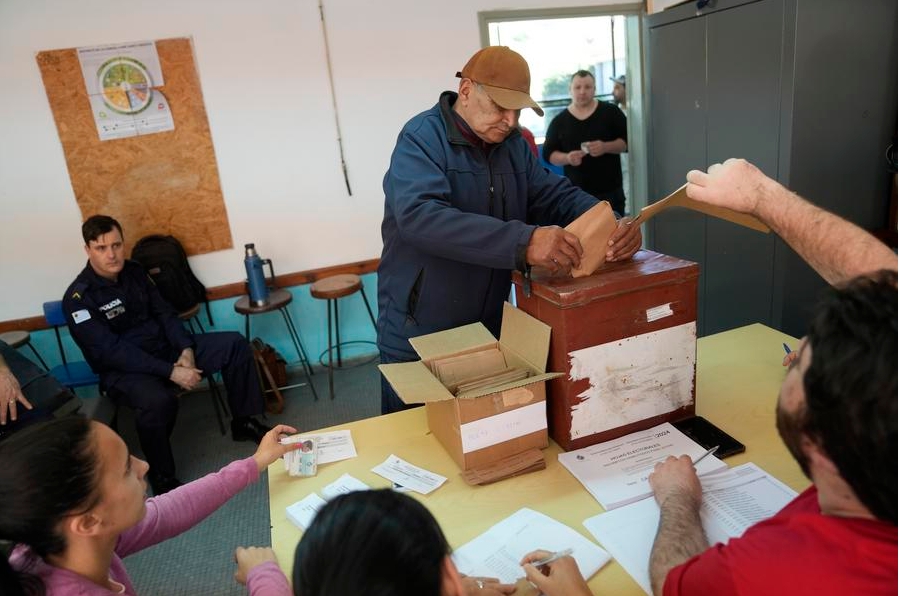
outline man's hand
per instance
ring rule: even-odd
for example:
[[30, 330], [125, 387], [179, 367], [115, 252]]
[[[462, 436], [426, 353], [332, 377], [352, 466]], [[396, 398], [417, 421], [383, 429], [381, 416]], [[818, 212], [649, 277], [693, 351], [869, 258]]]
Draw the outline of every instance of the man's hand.
[[572, 268], [579, 267], [583, 249], [577, 236], [557, 226], [536, 227], [531, 237], [527, 248], [526, 259], [528, 264], [545, 268], [554, 273], [570, 273]]
[[654, 492], [656, 500], [661, 507], [671, 495], [688, 499], [694, 504], [697, 512], [701, 503], [702, 489], [694, 466], [690, 457], [685, 454], [677, 458], [670, 456], [664, 461], [656, 464], [654, 470], [649, 477], [649, 483]]
[[566, 153], [567, 164], [571, 166], [577, 167], [581, 165], [584, 157], [587, 156], [585, 152], [581, 150], [574, 150]]
[[551, 555], [550, 551], [538, 550], [528, 554], [522, 559], [521, 564], [528, 580], [547, 596], [590, 596], [591, 592], [586, 582], [582, 576], [573, 557], [568, 555], [539, 568], [533, 566], [530, 562], [542, 559]]
[[175, 364], [176, 366], [180, 366], [188, 368], [196, 368], [195, 357], [194, 352], [192, 348], [185, 348], [179, 356], [179, 357]]
[[509, 595], [514, 593], [516, 588], [513, 584], [501, 584], [497, 578], [461, 576], [463, 587], [465, 591], [465, 596], [494, 596]]
[[20, 403], [28, 409], [32, 409], [32, 405], [23, 395], [19, 384], [15, 377], [5, 363], [0, 358], [0, 425], [5, 425], [8, 417], [11, 421], [17, 420], [17, 408]]
[[246, 585], [248, 573], [255, 567], [268, 561], [272, 561], [278, 563], [277, 558], [272, 548], [264, 547], [237, 547], [234, 554], [234, 559], [238, 566], [234, 574], [234, 579], [242, 585]]
[[202, 370], [191, 367], [175, 364], [170, 375], [170, 379], [179, 386], [187, 390], [193, 389], [202, 379]]
[[714, 164], [710, 166], [707, 173], [699, 170], [691, 170], [687, 175], [686, 195], [692, 199], [713, 205], [729, 208], [739, 212], [755, 214], [760, 200], [764, 193], [764, 185], [769, 180], [757, 167], [742, 159], [731, 158], [720, 164]]
[[606, 261], [621, 261], [629, 259], [641, 248], [642, 242], [642, 234], [640, 225], [634, 225], [631, 217], [623, 217], [618, 221], [618, 225], [609, 240], [609, 247], [606, 254]]
[[605, 143], [600, 140], [591, 141], [582, 143], [582, 147], [586, 146], [588, 154], [593, 157], [598, 157], [604, 155], [606, 152]]

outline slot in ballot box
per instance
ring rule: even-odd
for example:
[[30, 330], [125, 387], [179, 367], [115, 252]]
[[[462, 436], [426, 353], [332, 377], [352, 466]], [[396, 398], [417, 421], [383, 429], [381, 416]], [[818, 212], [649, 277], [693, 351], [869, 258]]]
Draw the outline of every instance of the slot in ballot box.
[[530, 296], [525, 296], [523, 275], [513, 273], [518, 308], [552, 327], [548, 369], [564, 373], [548, 382], [548, 420], [550, 436], [565, 450], [577, 449], [692, 415], [695, 410], [696, 331], [698, 264], [663, 254], [642, 250], [627, 262], [606, 264], [592, 275], [580, 278], [554, 277], [547, 272], [535, 270], [532, 275]]

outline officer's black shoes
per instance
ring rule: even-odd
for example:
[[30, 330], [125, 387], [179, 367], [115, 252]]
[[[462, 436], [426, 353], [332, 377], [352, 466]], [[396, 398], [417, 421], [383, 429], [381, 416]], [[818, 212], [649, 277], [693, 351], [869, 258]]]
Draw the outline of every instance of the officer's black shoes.
[[272, 427], [263, 424], [251, 417], [240, 417], [232, 420], [231, 425], [232, 439], [235, 441], [247, 441], [251, 440], [259, 444], [264, 436]]
[[182, 485], [181, 481], [174, 477], [167, 476], [150, 471], [147, 475], [149, 482], [155, 496], [158, 496]]

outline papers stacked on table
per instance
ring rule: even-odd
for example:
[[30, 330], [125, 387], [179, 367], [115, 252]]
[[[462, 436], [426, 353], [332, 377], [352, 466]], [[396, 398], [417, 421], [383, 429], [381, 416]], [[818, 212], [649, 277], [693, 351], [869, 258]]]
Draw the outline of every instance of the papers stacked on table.
[[[677, 457], [686, 454], [695, 461], [707, 451], [668, 422], [650, 429], [634, 433], [617, 439], [558, 455], [560, 463], [571, 472], [607, 511], [651, 496], [652, 491], [647, 480], [656, 463], [663, 461], [669, 456]], [[727, 465], [716, 457], [710, 455], [697, 464], [697, 473], [701, 476], [727, 469]]]

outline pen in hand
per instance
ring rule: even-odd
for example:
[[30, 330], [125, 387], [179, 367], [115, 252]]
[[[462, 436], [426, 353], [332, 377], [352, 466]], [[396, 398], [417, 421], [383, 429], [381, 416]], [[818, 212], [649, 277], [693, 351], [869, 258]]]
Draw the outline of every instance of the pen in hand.
[[716, 445], [709, 449], [695, 460], [692, 462], [694, 467], [705, 458], [710, 455], [716, 452], [719, 447], [720, 446]]
[[789, 355], [792, 351], [789, 346], [785, 343], [783, 343], [783, 348], [786, 354]]
[[542, 559], [536, 561], [530, 562], [533, 566], [538, 568], [544, 566], [557, 560], [563, 557], [571, 555], [573, 551], [570, 547], [562, 550], [555, 552], [548, 556]]

